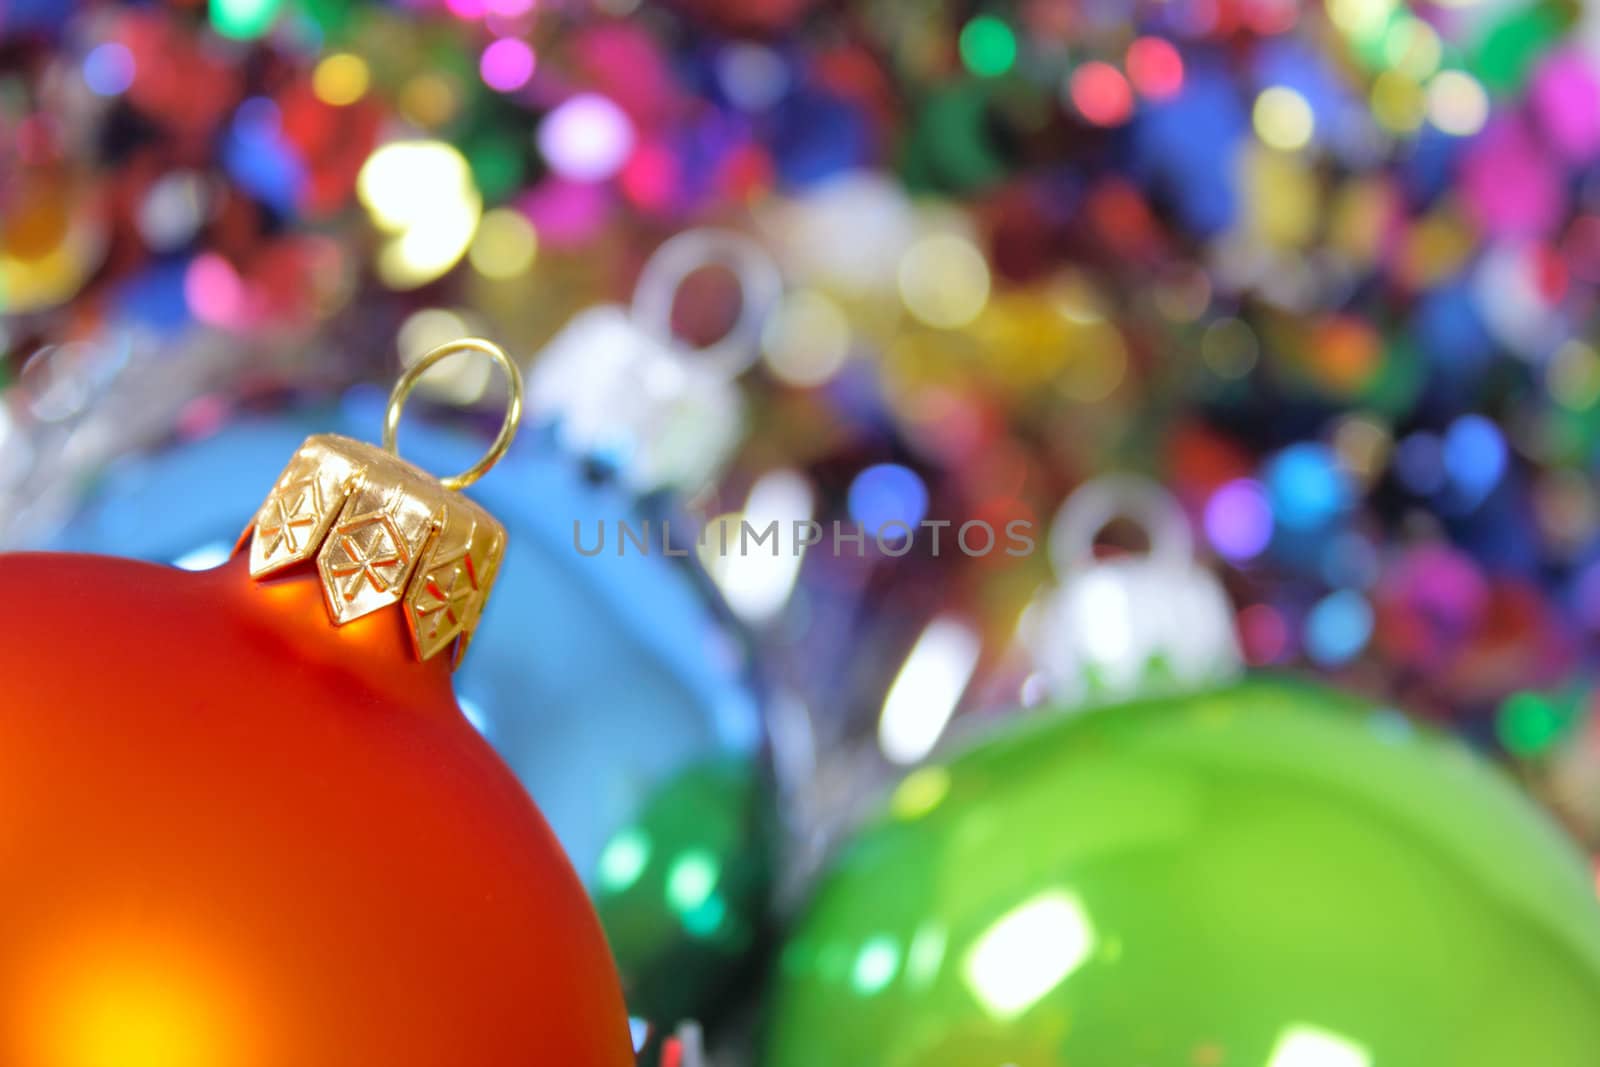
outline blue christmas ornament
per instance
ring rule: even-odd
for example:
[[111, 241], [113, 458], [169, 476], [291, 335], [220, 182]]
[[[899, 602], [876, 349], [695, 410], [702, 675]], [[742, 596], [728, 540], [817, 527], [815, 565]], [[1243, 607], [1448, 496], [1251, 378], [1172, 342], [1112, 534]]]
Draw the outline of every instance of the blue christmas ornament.
[[[469, 492], [505, 524], [510, 536], [496, 591], [455, 682], [461, 707], [504, 757], [539, 804], [592, 893], [619, 961], [634, 1013], [661, 1022], [711, 1016], [755, 944], [765, 915], [777, 835], [762, 721], [743, 644], [699, 572], [684, 559], [609, 543], [604, 553], [587, 557], [575, 547], [579, 523], [590, 547], [598, 525], [661, 523], [618, 485], [597, 481], [538, 432], [523, 434], [493, 473]], [[330, 431], [371, 440], [382, 422], [383, 396], [355, 389], [337, 409], [239, 421], [214, 434], [123, 462], [107, 471], [79, 513], [44, 547], [135, 557], [199, 570], [223, 562], [268, 486], [307, 434]], [[465, 469], [482, 453], [483, 441], [408, 418], [400, 430], [399, 451], [415, 464], [437, 473]]]

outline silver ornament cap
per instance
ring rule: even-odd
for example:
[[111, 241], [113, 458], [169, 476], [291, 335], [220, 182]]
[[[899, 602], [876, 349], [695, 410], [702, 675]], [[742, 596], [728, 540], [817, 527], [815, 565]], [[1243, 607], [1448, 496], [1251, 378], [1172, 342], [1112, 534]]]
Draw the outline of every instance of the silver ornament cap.
[[[1084, 484], [1066, 500], [1051, 527], [1049, 550], [1059, 581], [1032, 605], [1023, 619], [1021, 638], [1035, 669], [1028, 688], [1055, 703], [1085, 706], [1205, 688], [1224, 683], [1241, 672], [1242, 662], [1229, 601], [1217, 577], [1197, 561], [1189, 522], [1174, 498], [1157, 484], [1131, 475], [1110, 475]], [[1146, 532], [1149, 548], [1145, 555], [1099, 560], [1094, 555], [1095, 540], [1110, 522], [1120, 518], [1136, 523]]]

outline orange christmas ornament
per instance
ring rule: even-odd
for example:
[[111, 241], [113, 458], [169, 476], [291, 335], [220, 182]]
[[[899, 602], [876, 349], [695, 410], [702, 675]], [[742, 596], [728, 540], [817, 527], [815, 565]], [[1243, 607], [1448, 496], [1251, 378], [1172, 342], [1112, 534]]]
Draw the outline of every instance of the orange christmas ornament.
[[[43, 554], [0, 555], [0, 582], [15, 607], [0, 653], [0, 1064], [12, 1067], [621, 1067], [634, 1063], [625, 1009], [604, 938], [581, 885], [532, 802], [455, 706], [448, 673], [476, 623], [505, 540], [497, 521], [453, 490], [481, 475], [509, 443], [520, 409], [520, 381], [505, 354], [483, 342], [461, 342], [434, 353], [397, 385], [386, 434], [389, 452], [334, 436], [310, 438], [293, 459], [228, 565], [200, 574], [102, 557]], [[424, 366], [465, 347], [491, 354], [512, 374], [512, 406], [500, 439], [479, 467], [443, 484], [391, 454], [400, 405]]]

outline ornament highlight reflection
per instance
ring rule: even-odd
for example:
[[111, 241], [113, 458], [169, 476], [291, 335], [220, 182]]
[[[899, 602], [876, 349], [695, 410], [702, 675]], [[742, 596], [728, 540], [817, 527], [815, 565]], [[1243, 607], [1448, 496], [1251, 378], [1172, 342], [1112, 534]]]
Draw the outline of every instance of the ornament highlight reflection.
[[1020, 1016], [1069, 977], [1090, 955], [1096, 939], [1080, 900], [1060, 890], [1051, 890], [1032, 898], [1002, 916], [977, 941], [965, 959], [964, 974], [967, 985], [992, 1018], [1003, 1022]]
[[889, 690], [880, 719], [878, 733], [880, 747], [886, 757], [900, 764], [913, 764], [931, 752], [943, 734], [977, 666], [981, 651], [980, 641], [970, 626], [955, 617], [935, 618], [919, 638]]
[[1338, 1035], [1304, 1025], [1296, 1025], [1286, 1031], [1268, 1062], [1267, 1067], [1371, 1067], [1372, 1059], [1366, 1050], [1357, 1044]]
[[29, 1057], [61, 1067], [206, 1067], [242, 1055], [251, 1060], [249, 1039], [236, 1006], [227, 1002], [228, 981], [201, 964], [175, 941], [152, 942], [148, 937], [133, 939], [114, 933], [107, 936], [83, 937], [37, 971], [36, 1005], [23, 1029], [34, 1034], [22, 1043]]

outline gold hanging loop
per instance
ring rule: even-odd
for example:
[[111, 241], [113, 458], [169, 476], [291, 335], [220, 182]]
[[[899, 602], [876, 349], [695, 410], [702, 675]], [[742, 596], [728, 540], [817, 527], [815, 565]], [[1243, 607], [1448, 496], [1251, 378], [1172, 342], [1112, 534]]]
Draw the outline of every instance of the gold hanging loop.
[[470, 468], [460, 474], [438, 479], [447, 490], [458, 491], [476, 482], [502, 458], [512, 443], [520, 422], [524, 398], [523, 382], [519, 369], [502, 348], [492, 342], [478, 338], [465, 338], [444, 344], [430, 351], [408, 369], [397, 382], [391, 394], [385, 415], [383, 449], [398, 457], [397, 434], [404, 405], [426, 371], [446, 358], [462, 352], [476, 352], [487, 356], [501, 367], [508, 379], [509, 402], [500, 431], [484, 456]]

